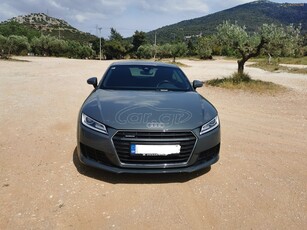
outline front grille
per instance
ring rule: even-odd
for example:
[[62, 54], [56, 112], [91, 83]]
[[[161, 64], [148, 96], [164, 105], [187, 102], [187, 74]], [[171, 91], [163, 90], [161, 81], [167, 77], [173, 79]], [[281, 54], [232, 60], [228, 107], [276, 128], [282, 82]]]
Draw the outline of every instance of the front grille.
[[81, 143], [80, 144], [81, 150], [83, 154], [86, 158], [91, 159], [104, 164], [107, 165], [112, 165], [112, 164], [108, 158], [106, 157], [105, 153], [96, 149], [90, 147]]
[[[133, 164], [167, 164], [186, 163], [188, 160], [193, 150], [195, 143], [196, 139], [192, 132], [142, 132], [124, 131], [120, 131], [113, 137], [113, 141], [119, 158], [122, 163]], [[132, 155], [130, 153], [130, 148], [131, 144], [151, 144], [149, 145], [157, 144], [161, 145], [166, 144], [179, 144], [181, 147], [180, 153], [164, 156], [154, 156]]]

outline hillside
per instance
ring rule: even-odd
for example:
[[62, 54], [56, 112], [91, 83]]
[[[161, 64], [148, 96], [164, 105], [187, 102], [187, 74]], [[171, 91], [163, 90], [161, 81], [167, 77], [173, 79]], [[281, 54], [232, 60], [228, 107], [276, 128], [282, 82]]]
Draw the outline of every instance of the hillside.
[[[302, 23], [302, 33], [307, 35], [307, 3], [299, 3], [295, 4], [285, 3], [281, 4], [265, 0], [261, 0], [241, 5], [202, 17], [183, 21], [154, 30], [147, 33], [148, 39], [152, 44], [157, 33], [157, 43], [164, 43], [174, 41], [181, 41], [185, 39], [202, 35], [209, 35], [214, 33], [217, 26], [227, 19], [232, 22], [236, 22], [240, 25], [245, 25], [249, 32], [256, 31], [258, 27], [265, 23], [270, 23], [288, 25], [292, 23], [296, 25]], [[0, 23], [0, 34], [7, 36], [13, 34], [20, 35], [24, 35], [30, 38], [42, 34], [55, 36], [67, 40], [73, 40], [85, 43], [97, 39], [97, 37], [91, 34], [82, 32], [73, 27], [64, 20], [51, 17], [43, 13], [33, 13], [28, 15], [15, 17], [4, 22]]]
[[[16, 23], [22, 26], [18, 27], [18, 31], [22, 30], [23, 31], [25, 27], [32, 31], [36, 31], [39, 34], [44, 33], [42, 34], [55, 36], [67, 40], [75, 40], [83, 43], [88, 42], [96, 38], [95, 36], [88, 33], [82, 32], [73, 27], [63, 20], [51, 17], [43, 13], [33, 13], [28, 15], [22, 16], [18, 16], [8, 20], [0, 24], [0, 34], [6, 35], [6, 33], [16, 34], [13, 32], [16, 31]], [[27, 36], [27, 34], [17, 34], [19, 35], [23, 35]]]
[[202, 17], [194, 19], [182, 21], [178, 23], [161, 28], [147, 33], [147, 35], [150, 41], [154, 41], [155, 32], [157, 35], [157, 42], [168, 42], [174, 39], [181, 40], [185, 38], [189, 38], [190, 36], [207, 35], [214, 33], [217, 26], [225, 20], [229, 20], [232, 22], [236, 22], [240, 25], [245, 25], [250, 32], [255, 31], [261, 25], [265, 23], [273, 23], [278, 25], [283, 24], [283, 25], [296, 24], [294, 25], [302, 24], [302, 33], [307, 33], [307, 4], [305, 3], [292, 4], [286, 3], [282, 4], [264, 0], [261, 0], [241, 5], [222, 11]]

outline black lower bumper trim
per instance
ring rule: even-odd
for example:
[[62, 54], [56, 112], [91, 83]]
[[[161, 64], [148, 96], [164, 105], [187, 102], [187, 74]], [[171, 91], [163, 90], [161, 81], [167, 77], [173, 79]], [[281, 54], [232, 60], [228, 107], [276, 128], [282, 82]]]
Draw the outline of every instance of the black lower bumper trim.
[[108, 165], [104, 165], [100, 163], [93, 160], [87, 158], [81, 155], [79, 155], [79, 157], [80, 161], [86, 165], [100, 169], [114, 173], [118, 173], [118, 174], [122, 173], [141, 174], [151, 174], [172, 173], [190, 173], [195, 172], [208, 167], [215, 163], [219, 160], [219, 155], [217, 155], [208, 161], [201, 162], [197, 164], [185, 167], [175, 168], [154, 168], [150, 169], [138, 168], [121, 168]]

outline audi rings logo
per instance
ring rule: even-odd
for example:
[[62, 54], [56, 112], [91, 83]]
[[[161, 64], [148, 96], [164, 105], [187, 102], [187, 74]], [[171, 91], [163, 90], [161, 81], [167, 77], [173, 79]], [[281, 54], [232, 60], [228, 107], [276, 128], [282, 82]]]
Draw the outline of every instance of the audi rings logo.
[[182, 124], [188, 122], [192, 117], [192, 112], [183, 109], [165, 108], [159, 108], [148, 105], [143, 105], [141, 106], [133, 106], [125, 108], [121, 110], [116, 114], [115, 118], [116, 122], [120, 124], [143, 125], [150, 129], [167, 129], [175, 125]]
[[164, 129], [165, 127], [164, 123], [154, 122], [150, 122], [146, 124], [147, 128], [152, 129]]

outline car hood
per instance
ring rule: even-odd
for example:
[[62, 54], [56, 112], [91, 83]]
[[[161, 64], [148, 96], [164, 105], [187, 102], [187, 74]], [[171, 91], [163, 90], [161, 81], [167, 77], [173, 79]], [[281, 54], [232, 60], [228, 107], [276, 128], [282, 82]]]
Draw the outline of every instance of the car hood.
[[217, 115], [216, 109], [206, 100], [196, 92], [192, 91], [187, 92], [165, 91], [139, 91], [117, 90], [104, 90], [98, 89], [90, 95], [84, 103], [81, 112], [110, 127], [117, 129], [140, 129], [169, 130], [179, 130], [194, 129], [209, 121]]

